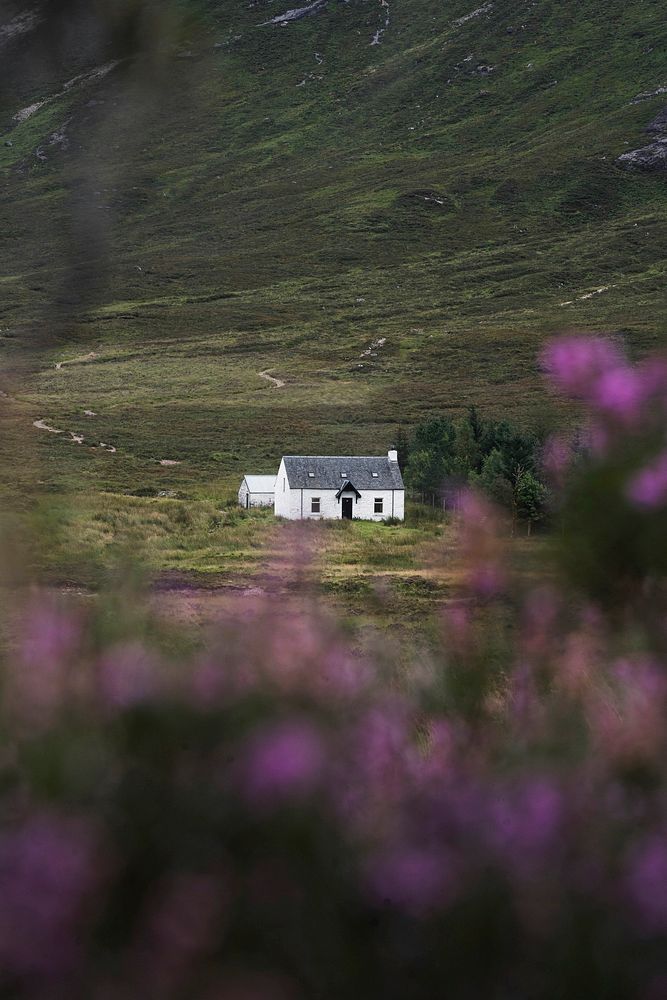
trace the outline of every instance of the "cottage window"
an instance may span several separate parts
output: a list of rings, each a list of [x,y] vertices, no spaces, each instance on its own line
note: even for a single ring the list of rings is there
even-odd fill
[[[346,478],[348,474],[345,472],[341,472],[341,478]]]
[[[383,513],[383,498],[376,497],[374,500],[374,513]]]
[[[283,481],[283,492],[285,492],[286,488],[286,479],[284,476]]]
[[[379,477],[379,473],[377,472],[372,472],[372,476],[373,478],[377,478]]]
[[[320,513],[320,497],[312,497],[311,500],[311,513]]]
[[[315,477],[315,473],[313,472],[309,472],[308,474],[309,478],[313,478]]]

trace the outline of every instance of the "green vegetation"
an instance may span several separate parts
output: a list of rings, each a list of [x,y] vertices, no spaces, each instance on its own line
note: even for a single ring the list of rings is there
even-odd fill
[[[428,552],[445,539],[451,546],[454,535],[447,519],[437,511],[426,511],[423,517],[418,505],[408,505],[408,522],[391,525],[360,521],[338,521],[292,525],[276,521],[270,509],[245,510],[229,504],[220,507],[206,500],[136,497],[94,493],[60,505],[45,502],[29,523],[41,546],[31,555],[36,574],[54,583],[85,582],[96,586],[105,580],[110,566],[119,566],[130,560],[138,562],[150,575],[161,572],[200,585],[244,586],[250,581],[282,575],[287,583],[299,565],[299,552],[303,547],[306,572],[314,581],[326,585],[354,576],[358,578],[397,574],[439,578],[443,582],[449,570],[442,565],[430,570]]]
[[[192,550],[183,554],[174,524],[154,548],[155,566],[205,568],[213,574],[229,564],[224,543],[210,557],[197,534],[235,492],[243,472],[273,472],[281,453],[381,452],[396,439],[399,423],[408,431],[435,415],[459,416],[473,404],[490,417],[543,428],[561,418],[545,397],[535,360],[542,339],[565,326],[617,332],[635,356],[663,339],[665,178],[619,170],[615,157],[643,141],[643,128],[664,102],[664,94],[631,103],[638,94],[655,91],[667,78],[663,10],[659,2],[557,3],[496,4],[466,21],[476,3],[465,0],[436,5],[419,0],[394,3],[380,45],[369,44],[385,15],[379,4],[332,2],[319,14],[282,28],[258,25],[290,5],[247,6],[220,0],[199,5],[156,92],[145,92],[141,60],[65,90],[64,84],[88,68],[79,55],[50,68],[24,60],[14,82],[3,88],[0,197],[3,220],[0,344],[0,400],[0,500],[27,509],[77,503],[69,521],[132,505],[125,495],[177,494],[201,528],[186,534]],[[104,553],[120,526],[96,522],[89,547]],[[13,115],[49,95],[59,95],[20,123]],[[242,539],[240,562],[251,562],[260,550]],[[259,374],[268,370],[286,383],[278,388]],[[37,419],[65,433],[58,435],[32,426]]]
[[[439,505],[457,505],[457,495],[466,484],[482,490],[494,501],[511,512],[514,520],[524,520],[530,525],[546,518],[549,493],[547,486],[540,480],[542,443],[539,436],[516,427],[505,421],[483,420],[472,406],[467,414],[459,418],[436,417],[417,426],[413,442],[403,442],[403,457],[407,456],[405,474],[407,486],[424,497],[437,498]]]

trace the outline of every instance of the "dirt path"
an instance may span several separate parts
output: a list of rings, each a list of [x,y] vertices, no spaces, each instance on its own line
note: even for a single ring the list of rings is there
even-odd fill
[[[37,429],[56,435],[68,434],[70,442],[82,445],[85,443],[85,436],[72,431],[66,431],[54,427],[50,425],[43,419],[33,420],[33,426]],[[99,442],[99,444],[89,446],[93,448],[98,448],[114,455],[117,451],[116,447],[107,443]]]
[[[53,427],[49,425],[42,419],[38,419],[33,422],[33,426],[38,429],[54,434],[58,434],[59,435],[64,433],[64,431]]]
[[[55,363],[55,369],[59,371],[62,370],[65,365],[70,365],[89,362],[98,358],[98,354],[94,352],[91,352],[87,355]]]
[[[285,381],[279,378],[275,377],[270,374],[271,369],[268,369],[258,373],[259,377],[263,378],[272,383],[274,387],[279,388],[285,386]]]
[[[70,430],[66,431],[55,427],[47,423],[45,419],[41,418],[33,421],[33,428],[55,435],[68,435],[69,442],[81,445],[87,443],[84,435]],[[89,352],[89,354],[55,363],[55,369],[61,371],[65,365],[70,365],[90,362],[95,360],[100,356],[95,352]],[[101,441],[97,443],[88,443],[88,447],[105,451],[111,454],[117,454],[117,447]],[[83,412],[87,419],[92,419],[98,415],[95,411],[86,408]],[[0,391],[0,396],[10,398]]]

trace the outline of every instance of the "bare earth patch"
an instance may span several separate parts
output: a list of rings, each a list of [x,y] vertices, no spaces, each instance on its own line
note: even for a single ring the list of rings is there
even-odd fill
[[[75,358],[55,363],[55,369],[60,371],[65,367],[63,366],[89,362],[98,358],[98,354],[94,352],[90,352],[89,354]]]
[[[270,368],[259,373],[259,377],[263,378],[268,381],[272,383],[274,387],[279,388],[285,386],[285,381],[279,378],[275,377],[270,374],[271,370]]]
[[[66,431],[54,427],[49,424],[43,419],[34,420],[32,425],[37,429],[56,435],[69,434],[68,440],[79,445],[83,445],[86,441],[84,435],[71,431]],[[113,454],[118,451],[114,446],[101,442],[97,445],[90,445],[91,448],[99,448]]]

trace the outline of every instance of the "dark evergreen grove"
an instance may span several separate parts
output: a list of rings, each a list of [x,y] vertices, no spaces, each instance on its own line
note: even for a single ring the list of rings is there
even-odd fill
[[[548,511],[550,493],[541,468],[543,436],[533,431],[520,428],[505,420],[493,420],[482,417],[472,406],[464,416],[457,418],[442,416],[433,417],[419,424],[409,445],[402,431],[399,458],[403,460],[406,483],[411,491],[427,499],[440,501],[446,506],[456,502],[456,494],[467,484],[481,490],[494,501],[509,510],[514,518],[532,523],[544,520]]]

